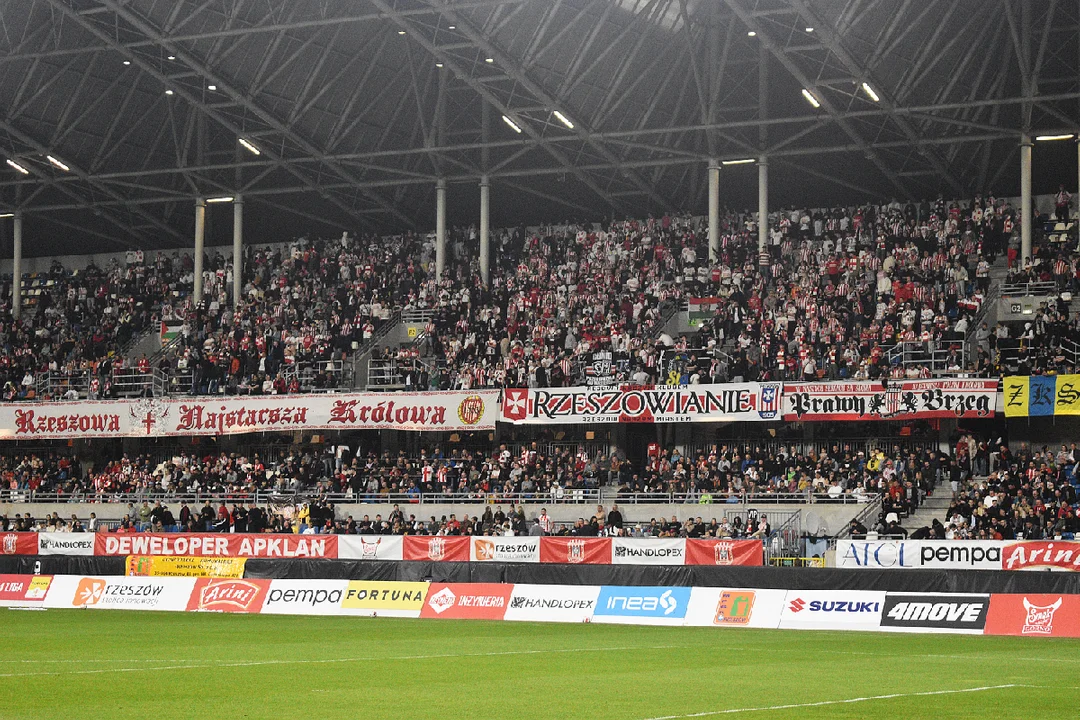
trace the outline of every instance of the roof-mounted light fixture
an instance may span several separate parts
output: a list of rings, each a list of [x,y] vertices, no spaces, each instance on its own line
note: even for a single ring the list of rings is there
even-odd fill
[[[568,129],[574,129],[574,124],[563,114],[558,110],[554,110],[553,115]]]
[[[802,91],[803,96],[815,109],[820,108],[820,103],[817,99],[809,90],[804,88]]]
[[[517,133],[519,134],[523,132],[521,128],[513,119],[506,115],[502,116],[503,121]]]
[[[15,161],[11,159],[7,159],[6,162],[8,165],[20,173],[24,175],[28,175],[30,174],[29,170],[22,165]]]
[[[222,196],[220,197],[206,198],[206,203],[228,203],[234,200],[234,196]]]
[[[250,152],[257,156],[262,154],[258,147],[253,144],[252,142],[245,138],[242,137],[238,139],[239,144]]]

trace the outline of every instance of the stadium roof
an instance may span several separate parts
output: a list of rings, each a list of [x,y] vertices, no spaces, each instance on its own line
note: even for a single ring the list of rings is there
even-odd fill
[[[772,205],[971,194],[978,190],[1017,191],[1019,133],[1074,133],[1080,123],[1080,5],[1058,0],[143,0],[4,0],[0,8],[0,153],[28,172],[0,164],[0,212],[24,208],[31,254],[191,245],[194,197],[243,195],[247,204],[248,240],[280,240],[281,229],[398,231],[433,227],[435,179],[447,179],[451,224],[475,222],[480,177],[491,179],[493,225],[705,208],[707,159],[738,160],[769,156]],[[753,205],[756,173],[736,165],[723,168],[721,190],[727,205]],[[1064,143],[1052,155],[1036,154],[1036,192],[1075,172]],[[208,232],[225,237],[224,218]]]

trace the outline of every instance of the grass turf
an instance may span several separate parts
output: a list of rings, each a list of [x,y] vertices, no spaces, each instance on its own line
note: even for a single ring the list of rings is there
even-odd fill
[[[832,718],[1056,718],[1074,716],[1080,697],[1080,641],[962,636],[550,624],[72,610],[0,611],[0,718],[268,718],[272,717],[353,718],[562,718],[640,720],[663,717]],[[947,695],[926,693],[1010,685]]]

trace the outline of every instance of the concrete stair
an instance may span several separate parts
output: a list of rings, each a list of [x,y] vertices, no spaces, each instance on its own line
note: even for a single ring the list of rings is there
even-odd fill
[[[931,526],[935,518],[945,525],[948,509],[951,504],[951,493],[947,484],[943,484],[936,488],[933,495],[927,497],[914,513],[902,523],[910,531],[925,526]]]

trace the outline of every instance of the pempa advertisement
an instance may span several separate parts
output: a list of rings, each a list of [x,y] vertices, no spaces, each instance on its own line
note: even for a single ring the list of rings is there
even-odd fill
[[[990,418],[995,415],[997,396],[997,379],[977,380],[902,380],[890,381],[884,385],[880,382],[785,383],[783,395],[783,420],[788,421],[839,421]]]

